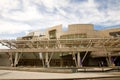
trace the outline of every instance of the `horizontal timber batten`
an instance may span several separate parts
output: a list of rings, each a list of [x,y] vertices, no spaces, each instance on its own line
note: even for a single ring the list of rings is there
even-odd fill
[[[107,39],[111,40],[109,39],[114,40],[119,39],[120,41],[120,38],[78,38],[74,39],[54,39],[42,40],[38,39],[30,40],[14,40],[16,39],[8,40],[0,40],[0,42],[17,42],[21,41],[21,42],[34,41],[54,41],[58,40],[62,41],[67,40],[65,41],[70,40],[109,40]]]
[[[27,49],[0,49],[0,53],[8,52],[12,53],[11,52],[15,53],[13,52],[30,52],[28,53],[37,52],[73,52],[71,51],[76,52],[90,51],[101,51],[104,49],[100,48],[65,48],[51,49],[37,49],[33,48],[29,48]],[[120,48],[107,48],[107,51],[119,51],[120,49]]]

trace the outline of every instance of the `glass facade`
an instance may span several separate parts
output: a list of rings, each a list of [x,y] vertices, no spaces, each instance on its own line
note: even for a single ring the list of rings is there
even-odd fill
[[[83,34],[73,34],[63,35],[59,38],[63,39],[67,39],[80,38],[87,38],[87,36],[84,32]]]

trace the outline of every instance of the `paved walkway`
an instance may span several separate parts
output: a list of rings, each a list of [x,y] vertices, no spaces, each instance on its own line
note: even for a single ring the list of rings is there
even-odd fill
[[[38,72],[32,72],[22,71],[18,71],[4,70],[0,70],[0,79],[42,79],[40,80],[47,79],[52,79],[50,80],[55,79],[77,79],[86,78],[90,78],[105,77],[111,77],[120,76],[120,75],[119,71],[118,73],[91,73],[93,72],[89,73],[91,72],[87,73],[52,73]]]

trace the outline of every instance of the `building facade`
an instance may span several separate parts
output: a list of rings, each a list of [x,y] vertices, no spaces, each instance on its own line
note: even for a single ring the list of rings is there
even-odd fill
[[[46,67],[54,66],[67,67],[65,66],[72,67],[93,66],[113,66],[111,65],[119,66],[120,64],[120,56],[119,58],[120,52],[120,48],[119,50],[120,44],[120,28],[107,29],[103,30],[94,30],[94,25],[92,24],[71,24],[70,26],[69,24],[67,30],[64,30],[62,26],[62,25],[53,26],[53,27],[47,29],[43,32],[39,31],[30,32],[28,35],[21,37],[17,38],[18,41],[21,40],[25,41],[23,40],[32,41],[28,43],[16,43],[18,49],[25,48],[33,49],[34,48],[41,49],[41,51],[39,52],[21,52],[22,54],[20,57],[19,61],[16,64],[19,66],[44,66],[42,67],[48,66]],[[14,63],[16,62],[16,58],[15,55],[11,55],[13,56]],[[8,60],[7,64],[3,64],[5,65],[9,65],[9,61]],[[115,49],[112,49],[112,47],[115,47]]]

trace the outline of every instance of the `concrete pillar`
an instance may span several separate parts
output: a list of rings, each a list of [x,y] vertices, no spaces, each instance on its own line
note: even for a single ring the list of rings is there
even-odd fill
[[[14,66],[15,68],[18,63],[18,58],[19,54],[17,53],[15,53],[15,58],[14,62]]]
[[[43,67],[45,67],[45,63],[44,62],[42,53],[39,53],[39,57],[42,61]]]
[[[62,53],[59,54],[61,54],[60,61],[60,67],[63,67],[63,64]]]
[[[79,51],[77,54],[77,61],[78,67],[82,67],[82,64],[81,61],[82,63]]]
[[[45,58],[45,67],[49,67],[49,59],[48,61],[49,58],[48,53],[46,53]]]
[[[10,66],[13,67],[14,66],[12,53],[9,53],[9,54]]]

